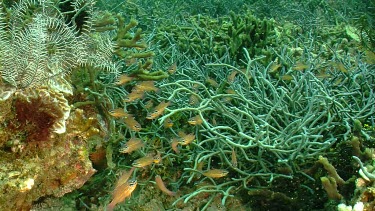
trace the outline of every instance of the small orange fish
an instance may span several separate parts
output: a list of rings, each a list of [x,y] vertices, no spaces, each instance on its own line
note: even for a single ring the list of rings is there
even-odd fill
[[[123,101],[126,102],[132,102],[139,99],[143,98],[144,94],[144,92],[140,91],[131,91],[133,92],[129,93]]]
[[[195,141],[195,135],[193,133],[187,134],[183,133],[185,132],[180,131],[178,134],[181,139],[179,142],[179,144],[183,145],[187,145],[191,143],[194,139]]]
[[[131,77],[125,74],[122,75],[121,74],[117,80],[116,79],[115,85],[119,85],[117,86],[123,85],[133,80],[133,77]]]
[[[236,91],[233,89],[227,89],[225,92],[228,94],[236,94]]]
[[[137,59],[133,57],[131,58],[126,58],[125,61],[126,66],[130,66],[137,63]]]
[[[122,146],[119,150],[120,153],[129,153],[129,154],[134,151],[142,147],[144,147],[144,144],[142,140],[138,138],[132,138]]]
[[[209,77],[207,77],[206,82],[212,86],[216,88],[220,87],[219,86],[219,84],[213,79]]]
[[[176,72],[177,68],[177,63],[175,62],[169,67],[168,71],[170,74],[174,74]]]
[[[200,115],[195,115],[197,116],[191,117],[188,121],[188,123],[191,125],[201,125],[203,122],[202,117],[201,119]]]
[[[281,66],[280,62],[278,65],[276,62],[273,62],[271,66],[269,67],[269,71],[267,71],[271,74],[273,74],[277,72]]]
[[[197,96],[193,94],[191,96],[190,94],[189,100],[189,104],[192,105],[197,105],[198,104],[200,100],[199,100],[198,96]]]
[[[171,147],[173,151],[177,154],[181,153],[180,152],[178,148],[179,140],[177,138],[173,138],[171,143]]]
[[[176,192],[171,191],[168,189],[166,187],[164,183],[159,175],[156,175],[155,177],[155,181],[159,189],[163,192],[170,196],[175,196],[176,194]]]
[[[153,157],[153,163],[156,164],[161,164],[162,160],[162,157],[160,152],[158,151],[156,155],[154,156]]]
[[[349,72],[345,66],[342,62],[337,62],[336,65],[335,65],[338,70],[342,72],[348,74],[346,73],[350,73]]]
[[[154,86],[154,81],[144,81],[137,83],[133,89],[132,92],[134,91],[138,92],[153,91],[157,92],[158,90],[158,88]]]
[[[229,172],[227,170],[221,169],[213,169],[206,171],[202,173],[204,176],[212,178],[220,178],[226,176]]]
[[[170,105],[170,102],[164,102],[164,101],[159,104],[159,105],[155,107],[153,111],[147,115],[146,119],[154,119],[161,115],[164,111],[166,107]]]
[[[170,118],[168,118],[164,120],[163,124],[164,128],[171,128],[172,127],[174,123],[173,122]]]
[[[281,79],[285,81],[289,81],[293,80],[293,76],[291,75],[287,75],[289,74],[281,76]]]
[[[118,179],[115,186],[113,193],[118,192],[118,188],[122,185],[126,183],[129,179],[135,168],[136,167],[132,167],[129,171],[123,171],[121,174],[121,175]]]
[[[233,83],[235,79],[235,77],[238,73],[238,71],[234,70],[231,72],[232,73],[228,75],[227,79],[229,84]]]
[[[130,180],[124,184],[119,186],[116,191],[116,192],[113,193],[112,198],[113,198],[111,202],[107,207],[107,211],[113,211],[114,208],[116,204],[120,203],[126,199],[127,198],[131,196],[131,194],[135,189],[137,185],[137,180]]]
[[[144,108],[149,109],[151,109],[153,106],[153,101],[152,100],[148,100],[144,105]]]
[[[365,60],[368,64],[372,65],[375,64],[375,53],[369,50],[366,50],[365,53]]]
[[[197,170],[200,171],[202,171],[203,167],[205,163],[202,161],[200,162],[198,162],[197,166]]]
[[[133,131],[138,132],[141,130],[141,126],[133,117],[129,117],[125,119],[124,118],[124,122],[129,129]]]
[[[125,118],[129,117],[129,114],[128,113],[123,110],[125,109],[119,108],[115,109],[114,109],[110,111],[109,110],[109,114],[114,117],[119,118],[125,117]]]
[[[297,62],[293,67],[292,69],[294,70],[301,71],[309,68],[309,66],[301,62]]]
[[[238,166],[237,157],[236,153],[234,149],[232,149],[231,158],[231,163],[233,167],[237,167]]]
[[[139,168],[140,168],[151,165],[151,164],[154,163],[154,159],[155,161],[154,157],[150,156],[147,156],[140,158],[134,161],[133,160],[132,166]]]

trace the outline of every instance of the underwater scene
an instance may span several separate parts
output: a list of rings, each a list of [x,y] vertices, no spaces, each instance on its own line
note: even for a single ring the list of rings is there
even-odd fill
[[[289,211],[306,210],[343,211],[375,211],[375,1],[361,0],[101,0],[1,0],[0,9],[0,211],[7,211]]]

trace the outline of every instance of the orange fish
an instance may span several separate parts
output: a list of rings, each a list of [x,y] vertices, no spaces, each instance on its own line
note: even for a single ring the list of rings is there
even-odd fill
[[[117,181],[113,193],[118,192],[118,188],[122,185],[126,183],[129,179],[135,168],[136,167],[132,167],[129,171],[123,171],[121,174],[121,175]]]
[[[342,62],[336,62],[335,65],[338,70],[342,72],[348,74],[346,73],[350,73],[349,72],[345,66]]]
[[[213,79],[209,77],[207,77],[206,82],[212,86],[216,88],[220,87],[219,86],[219,84]]]
[[[235,79],[235,77],[238,73],[238,71],[234,70],[231,72],[232,73],[228,75],[227,79],[229,84],[233,83]]]
[[[203,122],[202,117],[201,119],[200,115],[195,115],[197,116],[191,117],[188,121],[188,123],[191,125],[201,125]]]
[[[133,77],[131,77],[125,74],[122,75],[121,74],[117,80],[116,79],[115,85],[119,85],[117,86],[123,85],[133,80]]]
[[[144,147],[144,144],[142,140],[138,138],[132,138],[122,146],[119,151],[121,153],[130,153],[142,147]]]
[[[154,157],[150,156],[147,156],[140,158],[134,161],[133,160],[132,166],[139,168],[141,168],[152,164],[153,162],[154,164]]]
[[[142,91],[134,91],[134,90],[130,93],[129,93],[123,101],[126,102],[132,102],[139,99],[143,98],[144,94],[144,92]]]
[[[162,157],[159,151],[157,153],[153,158],[153,163],[158,164],[160,164],[162,161]]]
[[[236,153],[234,149],[232,149],[231,158],[231,163],[233,167],[237,167],[238,163],[237,161],[237,157]]]
[[[171,128],[172,127],[174,123],[173,122],[170,118],[166,118],[168,119],[165,119],[163,123],[165,129],[166,128]]]
[[[281,79],[285,81],[289,81],[293,80],[293,76],[288,74],[286,75],[281,76]]]
[[[198,104],[200,100],[199,99],[196,95],[192,94],[191,96],[190,94],[189,100],[189,104],[192,105],[197,105]]]
[[[181,153],[180,152],[178,148],[179,140],[177,138],[173,138],[171,143],[171,147],[173,151],[177,154]]]
[[[126,66],[130,66],[136,63],[137,63],[137,59],[133,57],[134,58],[126,58],[125,61]]]
[[[175,196],[176,194],[176,192],[171,191],[168,189],[166,187],[164,183],[159,175],[156,175],[155,177],[155,181],[159,189],[163,192],[170,196]]]
[[[158,90],[158,88],[154,86],[154,81],[144,81],[137,83],[133,89],[132,92],[134,91],[138,92],[153,91],[157,92]]]
[[[129,118],[124,119],[124,122],[129,129],[135,132],[139,132],[141,130],[141,126],[133,117],[129,117]]]
[[[129,117],[129,114],[121,108],[116,108],[118,109],[114,109],[110,111],[109,110],[109,114],[114,117],[119,118],[125,117],[125,118]]]
[[[152,100],[148,100],[144,105],[144,108],[149,109],[151,109],[153,106],[153,101]]]
[[[170,74],[174,74],[176,72],[177,68],[177,63],[175,62],[169,67],[168,71]]]
[[[271,66],[269,67],[269,71],[267,71],[271,74],[276,73],[279,69],[281,66],[280,62],[278,65],[276,62],[273,62]]]
[[[107,207],[107,211],[113,211],[115,205],[123,201],[127,198],[131,196],[131,194],[135,189],[137,185],[137,180],[130,180],[124,184],[121,185],[117,188],[116,192],[113,193],[112,198],[113,198],[111,202]]]
[[[191,143],[195,138],[195,135],[193,133],[187,134],[183,133],[185,132],[180,131],[178,134],[181,139],[179,142],[179,144],[183,145],[187,145]]]
[[[159,105],[155,107],[153,111],[147,115],[146,119],[154,119],[161,115],[164,111],[166,107],[170,105],[170,102],[164,102],[164,101],[159,104]]]
[[[226,176],[229,172],[227,170],[221,169],[213,169],[206,171],[202,173],[204,176],[212,178],[220,178]]]
[[[301,71],[309,68],[309,66],[301,62],[297,62],[293,67],[292,69],[294,70]]]

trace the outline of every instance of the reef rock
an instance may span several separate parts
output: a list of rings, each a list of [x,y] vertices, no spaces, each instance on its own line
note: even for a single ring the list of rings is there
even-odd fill
[[[7,99],[0,102],[0,210],[28,210],[39,200],[50,197],[60,197],[69,192],[81,187],[95,172],[88,155],[88,138],[100,134],[96,126],[95,118],[86,118],[83,111],[78,109],[71,113],[69,103],[61,93],[45,88],[35,88],[17,91]]]

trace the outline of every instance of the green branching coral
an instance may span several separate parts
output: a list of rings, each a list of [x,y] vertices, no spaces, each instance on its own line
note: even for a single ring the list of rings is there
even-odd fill
[[[163,48],[167,48],[172,42],[179,46],[179,50],[183,52],[187,52],[191,55],[197,55],[214,58],[222,58],[228,51],[231,58],[238,62],[244,59],[241,49],[246,48],[251,56],[260,55],[265,55],[268,60],[271,56],[271,52],[267,51],[269,47],[275,47],[281,42],[276,35],[276,24],[274,20],[269,20],[265,19],[261,20],[257,18],[249,12],[242,14],[236,14],[232,11],[229,16],[224,16],[216,19],[206,16],[199,15],[191,17],[184,23],[176,25],[161,26],[156,37]]]

